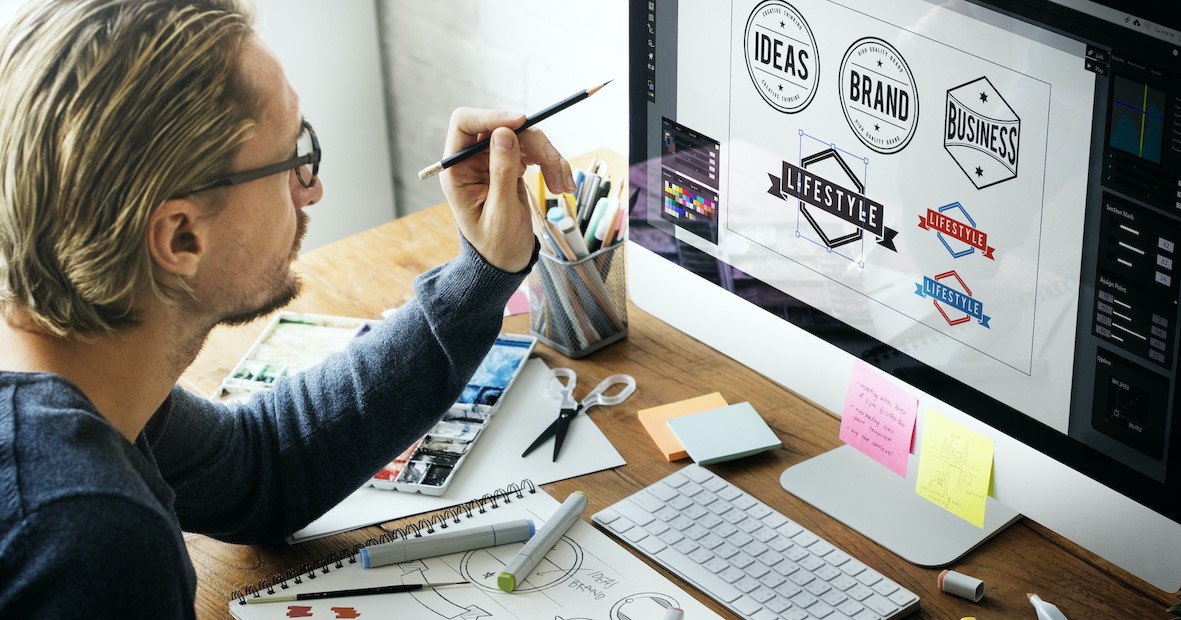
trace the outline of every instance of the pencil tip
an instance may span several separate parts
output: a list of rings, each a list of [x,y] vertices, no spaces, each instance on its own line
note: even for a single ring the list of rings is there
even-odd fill
[[[613,81],[613,79],[611,79],[597,86],[590,88],[587,92],[589,96],[594,94],[607,85]]]

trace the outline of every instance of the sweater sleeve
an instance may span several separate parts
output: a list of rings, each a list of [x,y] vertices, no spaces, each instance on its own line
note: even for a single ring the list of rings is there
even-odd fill
[[[529,269],[511,275],[487,264],[465,240],[458,258],[419,276],[414,283],[416,297],[376,328],[318,366],[281,382],[242,405],[226,408],[175,389],[169,403],[145,430],[166,481],[176,490],[176,511],[183,528],[232,542],[251,543],[278,541],[311,522],[368,480],[379,469],[427,431],[456,400],[500,331],[504,305]]]
[[[171,520],[158,511],[119,496],[80,496],[49,503],[0,535],[0,590],[0,605],[5,617],[22,618],[192,618],[194,614],[195,579],[184,543]],[[93,536],[67,534],[78,529],[81,522]]]

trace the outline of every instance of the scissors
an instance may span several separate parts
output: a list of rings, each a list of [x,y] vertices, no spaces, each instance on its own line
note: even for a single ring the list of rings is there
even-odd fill
[[[562,397],[561,409],[557,418],[523,452],[522,457],[526,456],[551,437],[555,438],[553,457],[555,462],[563,444],[570,423],[578,414],[598,405],[610,406],[623,402],[635,391],[636,383],[632,376],[624,374],[615,374],[607,377],[579,402],[575,401],[573,395],[577,381],[577,376],[574,370],[567,368],[554,368],[552,382],[560,384],[560,393]],[[605,394],[616,386],[620,386],[619,391],[613,395]]]

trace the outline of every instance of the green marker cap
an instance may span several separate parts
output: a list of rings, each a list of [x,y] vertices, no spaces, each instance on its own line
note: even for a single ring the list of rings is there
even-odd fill
[[[514,591],[516,586],[516,579],[514,575],[508,572],[502,572],[498,574],[497,581],[497,585],[503,592],[510,593]]]

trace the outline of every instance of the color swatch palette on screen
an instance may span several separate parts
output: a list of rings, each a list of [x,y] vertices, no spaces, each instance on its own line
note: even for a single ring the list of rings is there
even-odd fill
[[[715,202],[675,183],[665,181],[665,197],[664,204],[666,213],[673,217],[695,220],[699,217],[715,218],[717,206]]]

